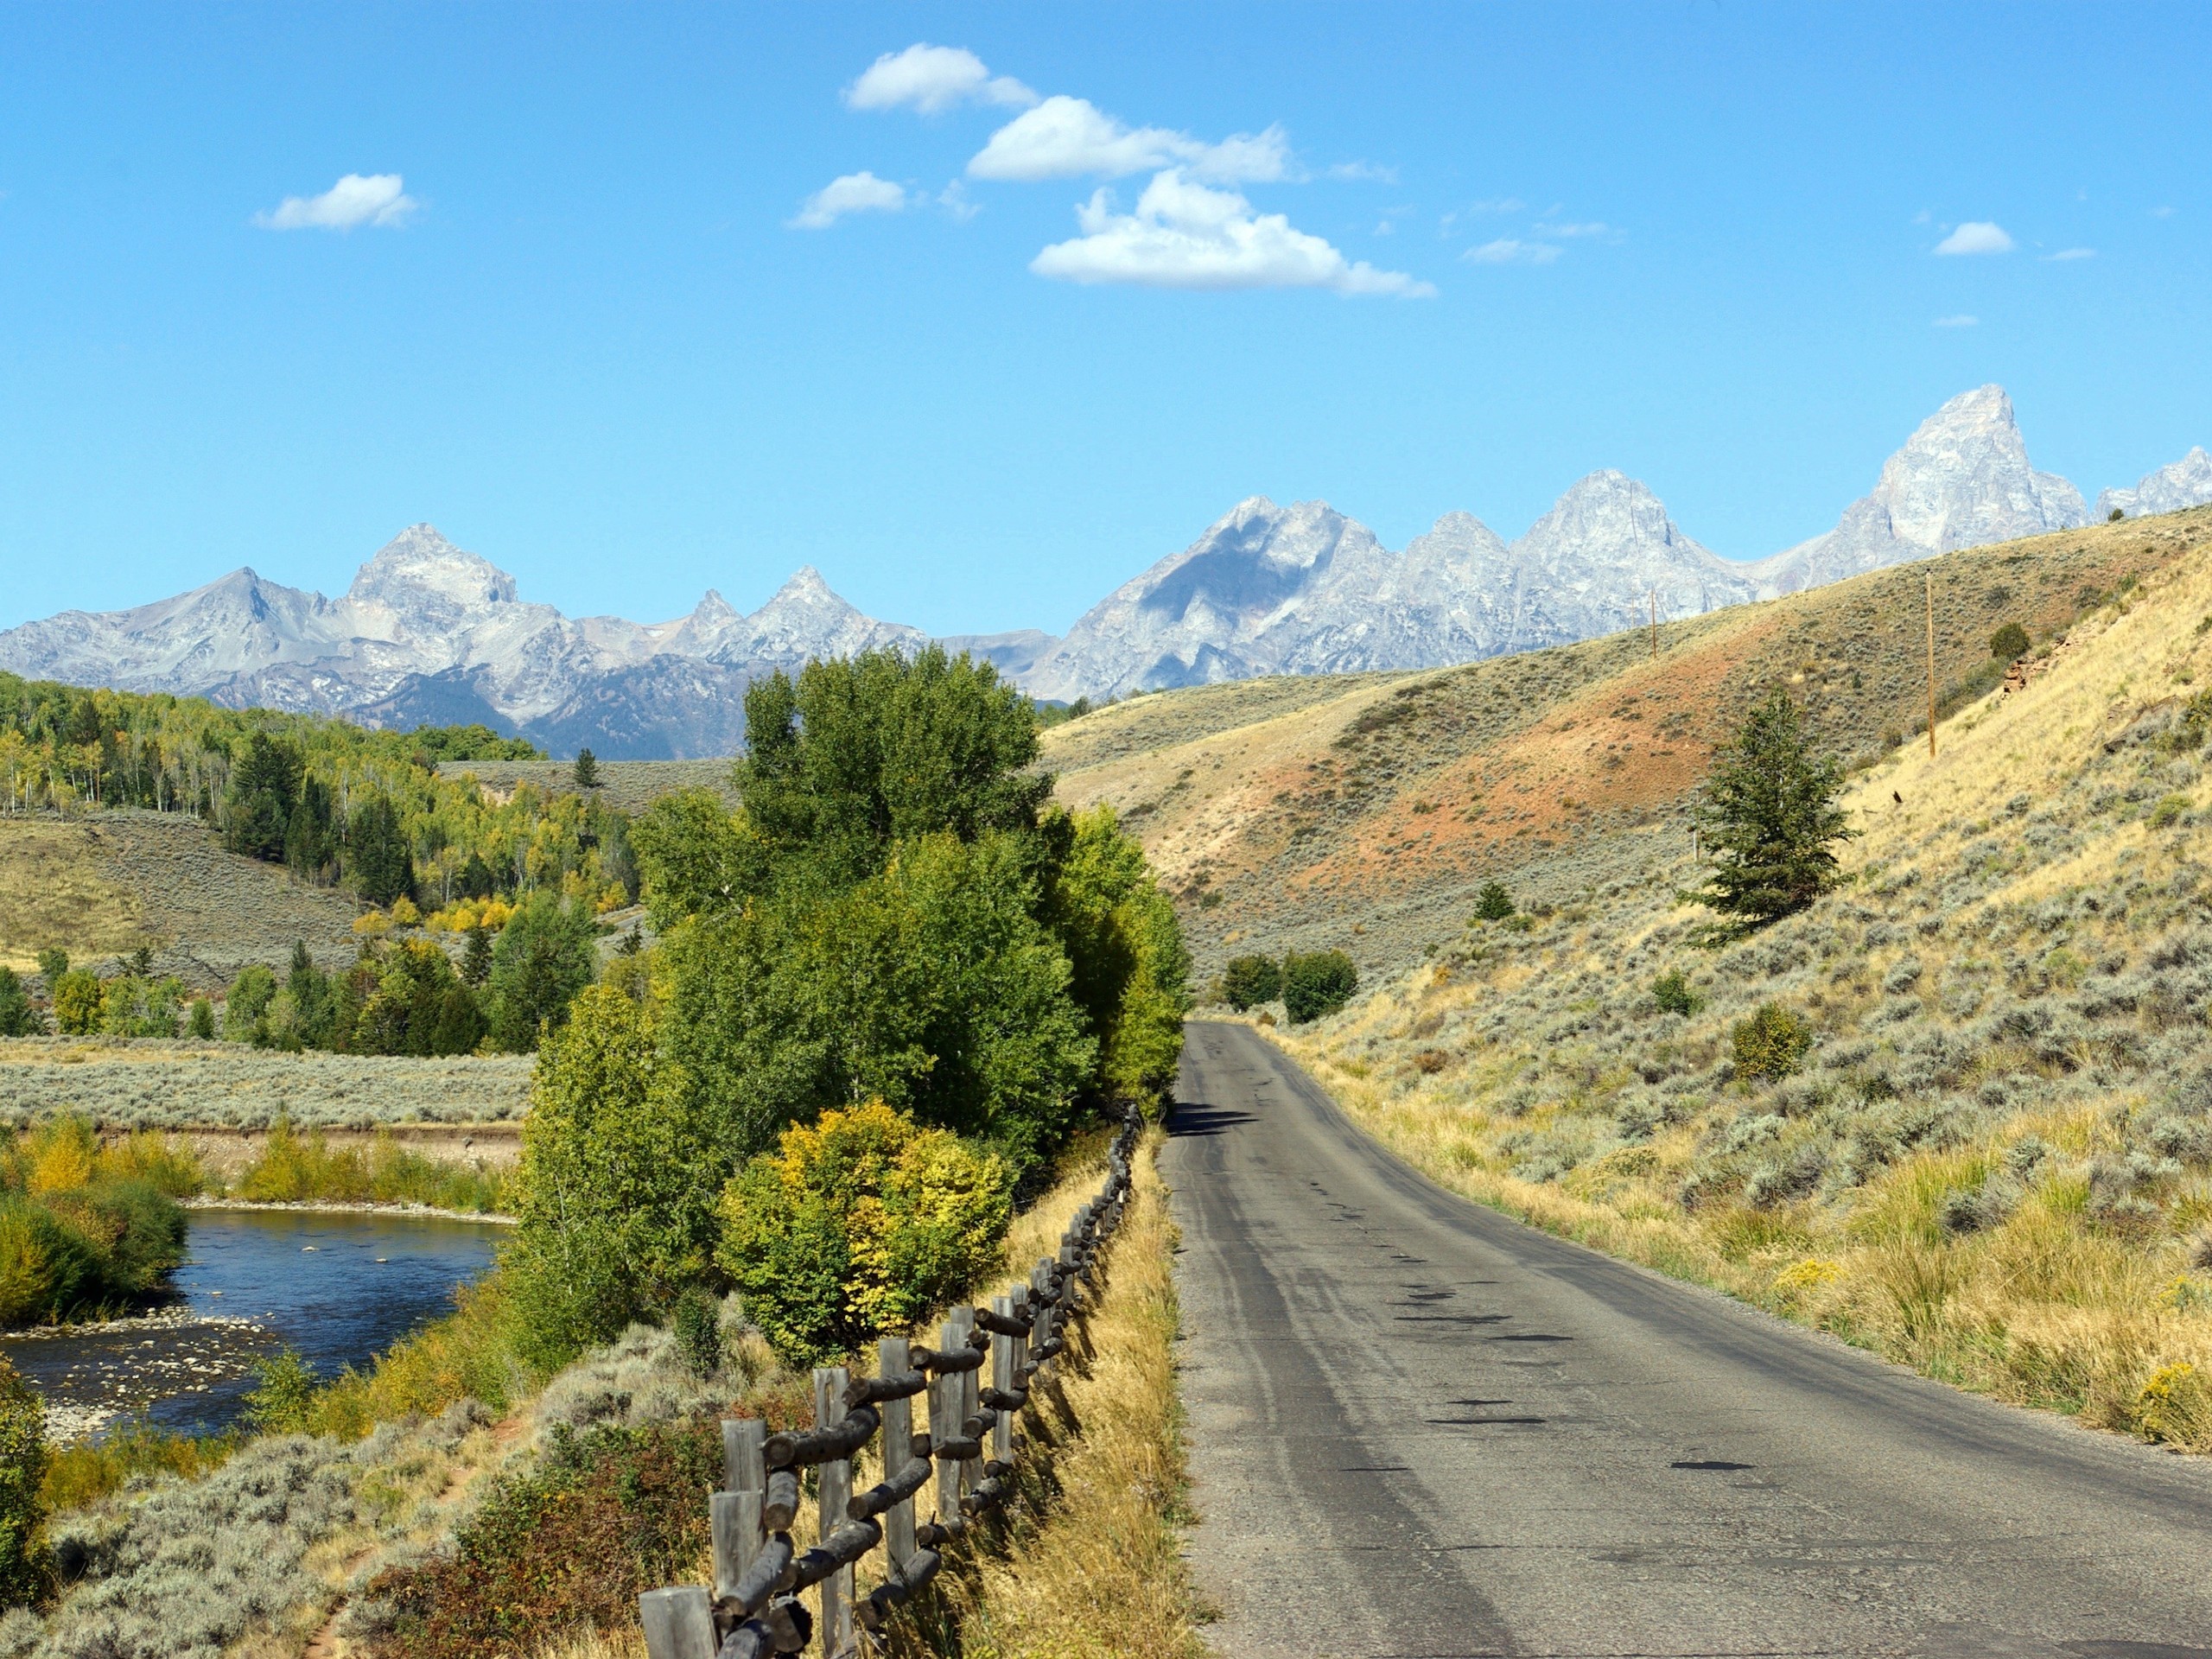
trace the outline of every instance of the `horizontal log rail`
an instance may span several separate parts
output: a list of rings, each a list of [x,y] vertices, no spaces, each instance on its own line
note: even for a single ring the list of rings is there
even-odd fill
[[[986,1308],[955,1308],[931,1349],[899,1338],[879,1342],[876,1376],[852,1379],[842,1366],[816,1370],[814,1427],[771,1434],[757,1419],[724,1421],[724,1486],[709,1497],[715,1584],[654,1589],[639,1599],[649,1659],[762,1659],[804,1652],[818,1637],[826,1659],[847,1659],[859,1651],[857,1629],[876,1632],[942,1570],[944,1548],[1006,1504],[1019,1450],[1013,1431],[1036,1377],[1067,1349],[1066,1328],[1084,1313],[1097,1262],[1127,1209],[1139,1120],[1132,1114],[1111,1142],[1108,1178],[1096,1198],[1076,1211],[1054,1257],[1039,1261],[1026,1285]],[[821,1541],[802,1552],[789,1536],[801,1503],[800,1471],[817,1470]],[[880,1437],[884,1479],[864,1492],[852,1493],[852,1458]],[[856,1602],[854,1565],[880,1546],[887,1555],[881,1583]],[[935,1480],[934,1516],[917,1516],[923,1489]],[[914,1429],[912,1400],[926,1395],[927,1431]]]

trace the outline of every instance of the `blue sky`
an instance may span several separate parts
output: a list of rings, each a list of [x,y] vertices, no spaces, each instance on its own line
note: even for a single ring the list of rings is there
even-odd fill
[[[1055,628],[1249,494],[1328,500],[1398,545],[1453,508],[1516,536],[1581,473],[1615,466],[1651,484],[1686,532],[1728,556],[1760,556],[1827,527],[1916,423],[1950,394],[1993,379],[2011,390],[2035,460],[2094,493],[2212,441],[2212,158],[2201,83],[2212,26],[2203,6],[1368,5],[13,7],[0,12],[0,621],[147,601],[245,564],[331,593],[395,530],[422,518],[518,574],[525,597],[650,620],[687,611],[709,585],[749,609],[804,562],[868,611],[938,631]]]

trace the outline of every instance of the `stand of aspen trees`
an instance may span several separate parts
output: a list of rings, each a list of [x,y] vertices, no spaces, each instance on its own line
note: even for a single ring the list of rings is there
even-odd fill
[[[709,1497],[715,1585],[655,1589],[639,1599],[650,1659],[755,1659],[802,1652],[818,1634],[827,1659],[858,1653],[861,1630],[878,1632],[896,1608],[922,1590],[939,1571],[944,1548],[1003,1505],[1010,1491],[1017,1448],[1013,1430],[1033,1380],[1066,1347],[1065,1327],[1084,1311],[1084,1294],[1130,1197],[1130,1165],[1140,1123],[1133,1114],[1111,1144],[1106,1184],[1070,1223],[1056,1259],[1039,1260],[1027,1285],[983,1307],[953,1309],[933,1350],[898,1337],[879,1342],[877,1375],[854,1380],[843,1366],[814,1371],[815,1427],[770,1435],[758,1419],[724,1421],[725,1488]],[[800,1471],[817,1469],[820,1541],[800,1553],[788,1533],[801,1506]],[[852,1459],[880,1433],[884,1479],[860,1494],[852,1493]],[[864,1599],[855,1599],[854,1563],[880,1545],[887,1557],[882,1581]],[[927,1431],[914,1427],[912,1401],[926,1391]],[[934,1504],[916,1510],[934,1475]]]

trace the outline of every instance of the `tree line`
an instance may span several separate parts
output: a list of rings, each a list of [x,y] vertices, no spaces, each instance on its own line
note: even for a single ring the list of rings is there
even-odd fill
[[[367,903],[387,906],[402,899],[433,910],[464,899],[551,889],[598,909],[633,899],[637,880],[622,815],[583,795],[549,792],[523,784],[502,799],[437,770],[442,762],[543,758],[532,746],[478,725],[384,733],[327,717],[221,708],[204,699],[74,688],[0,673],[0,810],[11,812],[127,807],[189,814],[205,820],[232,850],[289,868],[304,880],[352,888]]]

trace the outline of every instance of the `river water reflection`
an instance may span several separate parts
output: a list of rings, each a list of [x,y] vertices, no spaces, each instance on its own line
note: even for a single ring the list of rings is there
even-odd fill
[[[326,1379],[347,1364],[359,1366],[417,1326],[450,1310],[454,1290],[487,1271],[504,1229],[495,1224],[390,1214],[193,1210],[187,1260],[175,1276],[179,1305],[162,1315],[84,1331],[0,1338],[0,1349],[47,1398],[52,1429],[61,1439],[138,1411],[165,1429],[208,1431],[232,1424],[255,1381],[252,1363],[289,1344]]]

